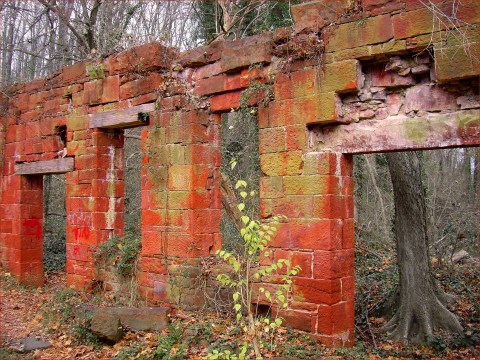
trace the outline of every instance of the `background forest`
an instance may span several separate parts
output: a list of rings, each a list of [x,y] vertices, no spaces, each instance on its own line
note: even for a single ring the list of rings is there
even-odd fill
[[[257,1],[251,0],[181,1],[87,0],[10,0],[0,2],[1,46],[1,68],[0,81],[2,89],[14,83],[41,77],[61,67],[84,59],[102,57],[145,42],[157,41],[183,50],[205,44],[220,38],[235,39],[291,25],[290,5],[301,1]],[[356,309],[357,337],[366,342],[375,342],[373,331],[377,314],[398,280],[394,234],[394,206],[392,185],[386,159],[382,153],[354,156],[356,261]],[[465,148],[420,152],[423,185],[426,198],[430,254],[435,277],[450,290],[454,283],[446,274],[455,275],[459,269],[456,263],[474,261],[478,256],[478,150]],[[233,113],[223,117],[222,130],[222,170],[233,183],[241,177],[258,189],[258,180],[261,175],[258,150],[258,131],[255,114]],[[65,178],[60,175],[44,176],[44,265],[46,271],[65,270]],[[125,229],[130,237],[139,237],[140,205],[140,171],[142,155],[140,148],[140,128],[125,131]],[[233,250],[239,237],[232,221],[225,213],[221,225],[226,246]],[[258,199],[251,202],[251,216],[258,215]],[[468,312],[478,319],[478,303]],[[228,163],[233,158],[239,162],[233,171]],[[466,289],[471,295],[478,298],[475,289]]]

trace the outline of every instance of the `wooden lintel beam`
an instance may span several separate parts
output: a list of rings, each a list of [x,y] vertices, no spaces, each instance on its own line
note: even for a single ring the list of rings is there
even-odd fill
[[[148,103],[124,109],[95,113],[89,115],[89,128],[128,128],[147,125],[148,123],[148,113],[155,110],[155,103]]]
[[[69,172],[74,170],[74,158],[61,158],[57,159],[43,161],[39,161],[27,163],[21,163],[15,164],[15,174],[20,175],[30,175],[53,174],[57,174]]]

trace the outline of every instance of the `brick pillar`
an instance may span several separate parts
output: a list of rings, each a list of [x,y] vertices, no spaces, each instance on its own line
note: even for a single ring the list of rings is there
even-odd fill
[[[221,215],[220,168],[220,158],[219,133],[220,117],[203,111],[157,113],[151,118],[151,128],[142,132],[142,142],[144,154],[142,173],[142,272],[139,285],[141,293],[146,297],[159,303],[175,304],[188,308],[200,307],[203,297],[196,287],[195,282],[200,264],[200,258],[212,254],[221,243],[219,229]]]
[[[316,333],[318,339],[328,345],[348,345],[354,342],[354,314],[353,187],[351,157],[336,153],[304,153],[295,149],[297,145],[287,133],[289,127],[272,127],[260,129],[260,146],[262,170],[265,176],[261,178],[261,216],[265,218],[282,214],[288,216],[288,221],[278,227],[278,231],[271,245],[271,255],[269,259],[264,259],[264,264],[283,258],[291,260],[292,266],[299,265],[303,268],[298,276],[294,277],[290,308],[280,311],[280,315],[286,319],[288,325],[299,329]],[[262,286],[269,286],[271,292],[275,291],[276,277],[269,277]],[[260,124],[265,123],[260,112]]]
[[[90,287],[92,280],[96,279],[96,275],[92,256],[100,244],[108,240],[113,235],[123,235],[124,186],[123,181],[124,152],[123,147],[123,130],[110,130],[96,129],[79,131],[73,134],[78,140],[70,142],[71,146],[76,147],[75,170],[66,174],[67,188],[67,236],[66,240],[67,256],[67,283],[81,289]]]
[[[2,255],[2,262],[6,267],[22,284],[34,286],[42,286],[44,282],[43,277],[43,179],[42,175],[30,176],[23,176],[9,175],[2,178],[2,200],[0,209],[0,232],[3,246]]]

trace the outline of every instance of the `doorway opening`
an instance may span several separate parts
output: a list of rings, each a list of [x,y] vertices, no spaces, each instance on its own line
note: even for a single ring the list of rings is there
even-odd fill
[[[125,159],[124,164],[124,186],[125,190],[124,195],[124,234],[128,237],[141,237],[141,172],[143,156],[141,146],[141,132],[148,127],[144,126],[142,127],[137,127],[125,130],[124,155]]]
[[[66,206],[65,202],[66,196],[66,183],[64,174],[56,174],[52,175],[43,175],[43,265],[45,273],[65,271],[66,267]]]
[[[426,210],[426,219],[430,270],[435,280],[446,293],[457,296],[457,301],[448,305],[448,309],[457,316],[465,331],[466,337],[477,327],[479,310],[478,299],[478,287],[473,285],[479,275],[478,262],[478,221],[479,169],[477,148],[457,148],[437,150],[418,151]],[[396,293],[398,289],[399,273],[397,262],[397,248],[395,238],[395,208],[393,187],[386,156],[382,153],[354,156],[355,242],[355,275],[356,279],[355,304],[357,336],[359,340],[372,343],[376,342],[376,331],[386,324],[398,307]]]

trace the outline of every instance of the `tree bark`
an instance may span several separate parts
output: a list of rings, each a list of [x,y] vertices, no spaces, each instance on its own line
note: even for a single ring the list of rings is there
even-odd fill
[[[399,295],[397,311],[390,321],[385,325],[384,330],[390,333],[391,338],[398,341],[418,343],[428,340],[439,330],[443,330],[450,334],[461,334],[463,330],[458,320],[446,307],[447,302],[451,299],[437,284],[432,276],[428,251],[428,242],[425,197],[422,183],[420,162],[415,152],[406,152],[404,153],[391,153],[386,155],[393,185],[395,209],[395,229],[398,265],[399,269]]]
[[[242,213],[237,207],[238,204],[233,186],[228,176],[222,173],[221,175],[222,181],[221,180],[222,200],[222,205],[227,215],[233,223],[238,231],[245,227],[245,226],[241,220]]]

